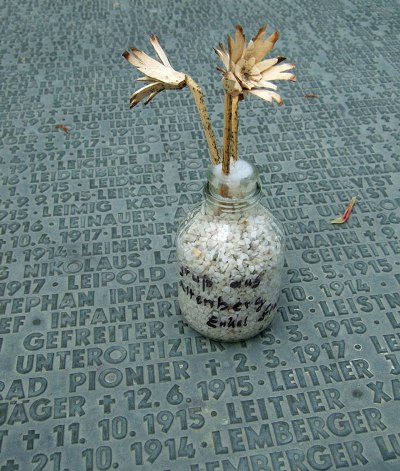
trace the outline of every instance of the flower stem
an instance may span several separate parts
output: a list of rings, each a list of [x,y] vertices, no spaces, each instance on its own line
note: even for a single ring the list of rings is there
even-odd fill
[[[232,98],[229,93],[225,93],[224,104],[224,120],[223,141],[222,164],[222,172],[224,175],[228,175],[230,170],[230,151],[231,137],[232,109]]]
[[[238,161],[238,110],[239,96],[232,96],[232,106],[231,139],[231,152],[233,161]]]
[[[203,128],[207,141],[210,153],[211,162],[215,165],[220,162],[220,158],[210,119],[205,105],[204,98],[202,91],[200,87],[190,76],[186,75],[185,78],[186,84],[191,91],[193,95],[199,113]]]

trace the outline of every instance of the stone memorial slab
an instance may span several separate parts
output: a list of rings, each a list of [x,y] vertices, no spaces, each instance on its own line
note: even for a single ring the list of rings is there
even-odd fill
[[[129,471],[295,471],[334,470],[395,471],[400,469],[400,394],[399,95],[399,2],[395,0],[273,1],[72,0],[3,0],[0,33],[0,122],[0,471]],[[174,67],[190,73],[205,91],[207,105],[220,141],[222,136],[223,93],[213,49],[239,21],[251,35],[265,22],[282,34],[275,51],[296,64],[297,84],[279,86],[285,106],[269,106],[257,99],[244,100],[240,108],[239,154],[259,167],[265,203],[284,226],[287,238],[285,279],[276,316],[270,328],[251,341],[229,344],[207,340],[185,325],[179,311],[175,235],[181,219],[201,198],[210,158],[195,105],[188,90],[163,92],[150,104],[129,110],[129,97],[136,87],[136,73],[121,55],[126,48],[136,46],[150,52],[148,34],[157,33]],[[346,224],[331,224],[355,195],[358,200]]]

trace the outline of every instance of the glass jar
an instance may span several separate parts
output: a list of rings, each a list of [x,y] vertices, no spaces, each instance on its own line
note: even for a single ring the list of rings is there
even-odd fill
[[[253,337],[266,328],[273,319],[281,289],[285,247],[284,234],[280,224],[260,202],[261,194],[257,171],[250,163],[240,160],[231,164],[231,173],[227,176],[222,174],[221,165],[211,166],[204,192],[204,202],[189,213],[178,229],[177,242],[177,256],[179,264],[179,302],[182,315],[191,327],[205,336],[221,341],[238,341]]]

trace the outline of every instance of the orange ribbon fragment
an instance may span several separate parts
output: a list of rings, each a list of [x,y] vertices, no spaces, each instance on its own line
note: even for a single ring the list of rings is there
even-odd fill
[[[347,221],[349,218],[354,205],[355,205],[356,201],[356,197],[352,197],[342,216],[339,217],[330,221],[331,224],[341,224]]]
[[[66,125],[62,124],[58,124],[54,126],[56,127],[54,128],[61,129],[65,133],[69,133],[70,129]]]

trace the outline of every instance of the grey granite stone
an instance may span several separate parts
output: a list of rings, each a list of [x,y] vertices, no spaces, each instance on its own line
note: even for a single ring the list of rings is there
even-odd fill
[[[0,471],[158,470],[163,471],[282,471],[335,470],[394,471],[400,468],[400,296],[399,219],[399,2],[394,0],[378,1],[231,1],[69,0],[3,0],[1,13],[0,164]],[[209,342],[184,325],[179,312],[174,240],[179,221],[200,199],[209,163],[207,148],[192,98],[187,90],[163,92],[150,104],[129,111],[129,97],[136,87],[136,72],[120,55],[130,45],[150,51],[147,35],[157,33],[174,67],[191,74],[205,88],[206,100],[219,140],[222,134],[222,89],[212,48],[240,21],[249,36],[265,21],[282,33],[275,52],[296,63],[297,84],[280,83],[284,107],[270,106],[254,98],[241,103],[239,153],[259,167],[266,204],[284,225],[287,237],[286,278],[277,316],[269,329],[251,341],[232,345]],[[330,220],[340,215],[353,195],[359,199],[347,224],[331,225]]]

